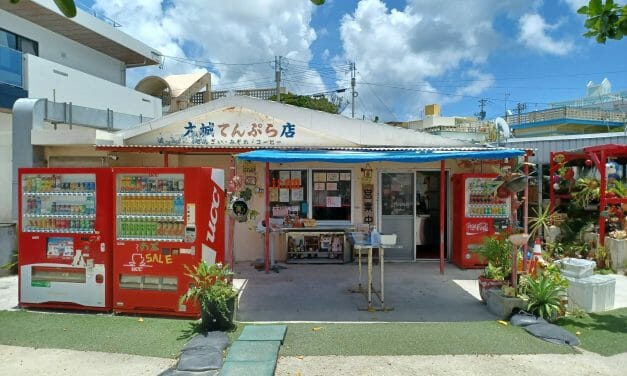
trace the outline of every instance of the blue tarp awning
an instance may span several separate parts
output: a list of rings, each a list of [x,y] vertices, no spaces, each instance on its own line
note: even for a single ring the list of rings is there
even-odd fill
[[[371,151],[367,150],[289,150],[271,149],[269,150],[255,150],[238,154],[237,158],[242,160],[275,163],[308,162],[356,163],[379,162],[383,161],[409,163],[419,163],[453,159],[470,159],[491,160],[509,158],[525,155],[525,151],[518,149],[490,149],[468,150],[378,150]]]

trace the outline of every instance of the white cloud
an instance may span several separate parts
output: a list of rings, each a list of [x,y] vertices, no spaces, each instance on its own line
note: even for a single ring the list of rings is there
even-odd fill
[[[519,23],[520,31],[518,40],[527,47],[544,53],[563,56],[567,54],[573,49],[574,45],[572,41],[566,40],[558,40],[547,34],[551,31],[557,29],[559,25],[550,25],[546,23],[543,17],[537,14],[526,14],[521,17]]]
[[[208,3],[204,0],[173,0],[166,2],[147,0],[131,2],[96,0],[95,6],[105,14],[123,25],[122,30],[158,50],[164,55],[190,58],[201,62],[242,63],[266,62],[252,65],[217,65],[208,68],[213,72],[213,88],[217,83],[223,88],[274,87],[274,56],[282,56],[305,62],[311,61],[312,56],[310,45],[316,38],[316,32],[309,26],[313,7],[309,1],[275,0],[244,0]],[[128,80],[131,85],[145,75],[154,74],[161,75],[185,73],[201,69],[166,57],[163,71],[153,68],[132,71]],[[322,81],[316,72],[299,69],[298,74],[302,75],[301,79],[285,83],[293,89],[296,84],[302,91],[306,85],[314,85],[317,89],[312,91],[323,91]],[[284,76],[289,77],[289,67]]]
[[[494,51],[502,47],[503,38],[493,27],[495,19],[502,16],[516,18],[522,10],[530,7],[527,1],[519,0],[505,2],[497,0],[452,1],[430,0],[408,0],[405,9],[388,9],[381,0],[361,0],[353,14],[344,16],[340,29],[345,55],[337,60],[346,59],[355,60],[362,80],[370,82],[400,83],[406,90],[391,89],[381,86],[361,87],[360,98],[369,118],[376,114],[385,119],[403,120],[417,116],[425,104],[436,102],[441,104],[460,100],[460,97],[440,95],[435,81],[452,75],[461,76],[468,69],[474,70],[485,62]],[[490,80],[460,82],[451,92],[478,94],[491,84]],[[410,88],[406,83],[414,83]]]

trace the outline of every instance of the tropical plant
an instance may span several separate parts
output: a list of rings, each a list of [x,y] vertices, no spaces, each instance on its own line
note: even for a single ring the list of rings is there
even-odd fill
[[[575,204],[582,208],[585,207],[594,201],[598,201],[600,197],[600,185],[597,179],[588,177],[585,177],[577,179],[574,192],[572,194],[573,200],[573,204]]]
[[[554,224],[556,211],[549,206],[551,205],[547,205],[547,206],[540,210],[534,207],[531,209],[535,215],[529,218],[529,231],[530,239],[534,239],[537,235],[543,237],[544,235],[549,233],[550,226]]]
[[[610,254],[605,246],[599,245],[594,251],[594,256],[595,260],[597,263],[597,267],[600,269],[611,268],[611,258]]]
[[[211,323],[225,323],[218,326],[232,326],[232,320],[235,299],[237,295],[237,291],[233,289],[232,282],[232,278],[233,274],[227,266],[220,263],[209,265],[203,260],[191,268],[187,265],[184,265],[186,271],[185,275],[192,279],[187,291],[179,298],[179,304],[184,304],[190,301],[195,301],[201,306],[202,312],[210,321],[209,323],[202,322],[205,328],[211,325]]]
[[[537,278],[533,278],[530,276],[524,276],[521,282],[521,289],[522,295],[526,297],[528,302],[526,308],[528,312],[545,319],[548,321],[555,321],[562,310],[561,301],[561,297],[566,293],[562,283],[557,281],[549,275],[544,273]]]
[[[475,250],[476,253],[484,257],[488,263],[484,271],[484,277],[492,279],[504,279],[512,273],[512,265],[511,258],[513,246],[508,239],[508,233],[502,232],[484,238],[480,247]]]
[[[606,192],[608,197],[612,195],[619,198],[627,197],[627,188],[622,182],[618,180],[614,180],[612,184],[607,186],[608,187]]]
[[[622,39],[623,35],[627,34],[627,5],[622,5],[617,4],[612,0],[590,0],[587,6],[583,6],[578,9],[577,13],[581,14],[586,16],[585,27],[588,31],[582,35],[587,38],[594,37],[598,43],[605,43],[608,38],[616,40]]]

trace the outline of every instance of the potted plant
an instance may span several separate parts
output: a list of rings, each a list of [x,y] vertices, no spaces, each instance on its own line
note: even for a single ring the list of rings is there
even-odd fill
[[[230,330],[233,326],[233,320],[237,291],[233,289],[232,282],[232,276],[233,274],[227,266],[220,263],[209,265],[203,260],[191,268],[185,264],[186,273],[184,274],[192,279],[187,291],[179,298],[179,304],[185,304],[191,300],[200,305],[201,311],[201,329],[204,331],[221,330]]]
[[[586,208],[591,204],[599,201],[600,195],[600,185],[597,179],[588,177],[585,177],[577,179],[574,191],[572,194],[573,199],[573,203],[582,208]]]
[[[566,289],[568,285],[568,281],[562,276],[558,268],[554,265],[548,265],[545,271],[537,277],[530,275],[525,275],[521,281],[520,288],[521,295],[528,300],[526,310],[531,313],[548,321],[553,321],[564,312],[563,299],[566,295]]]
[[[482,300],[487,302],[487,290],[494,288],[499,288],[507,283],[507,279],[511,275],[512,269],[511,254],[512,256],[512,245],[508,238],[508,234],[504,233],[498,233],[488,237],[485,237],[480,247],[476,249],[476,253],[484,257],[487,262],[487,266],[479,277],[479,290]]]

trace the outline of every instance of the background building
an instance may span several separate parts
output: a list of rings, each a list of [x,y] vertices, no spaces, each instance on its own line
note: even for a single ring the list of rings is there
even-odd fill
[[[126,87],[126,69],[159,64],[161,58],[158,52],[121,31],[112,21],[100,18],[79,9],[76,17],[68,18],[61,14],[52,0],[21,0],[17,5],[7,1],[0,2],[0,185],[7,188],[0,193],[0,221],[3,231],[0,236],[0,265],[5,262],[14,248],[14,227],[16,216],[10,186],[15,192],[18,167],[41,166],[102,165],[107,153],[93,153],[93,146],[98,129],[122,129],[149,119],[161,116],[161,103],[159,99]],[[41,147],[42,143],[53,144],[68,139],[76,140],[75,145],[66,145],[66,155],[55,160]],[[30,117],[36,117],[39,130],[37,137],[31,138],[31,129],[15,126],[16,121]],[[32,98],[21,106],[15,104],[17,99]]]

